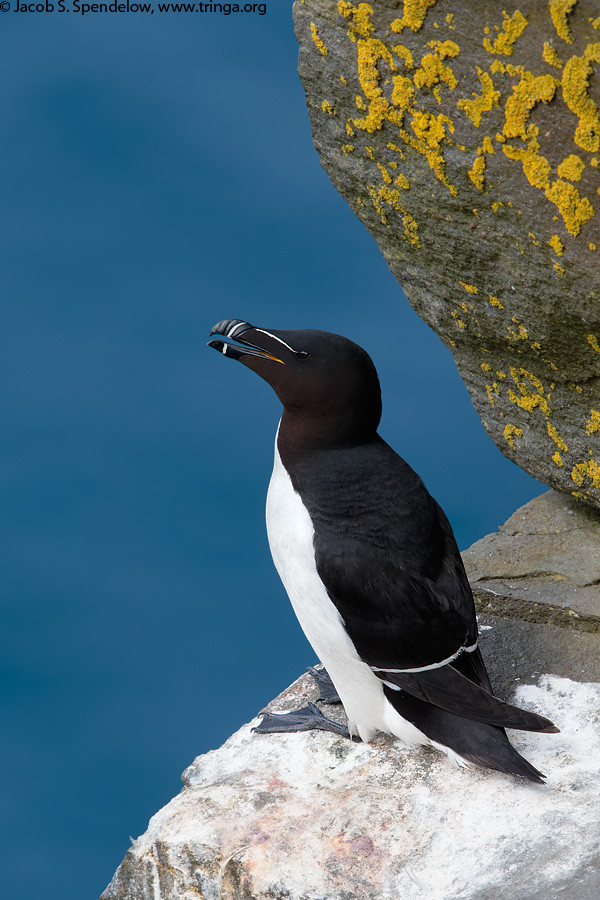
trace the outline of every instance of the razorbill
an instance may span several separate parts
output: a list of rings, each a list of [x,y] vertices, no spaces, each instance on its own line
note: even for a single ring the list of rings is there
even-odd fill
[[[477,642],[478,632],[472,594],[449,522],[416,473],[377,433],[381,412],[380,384],[372,360],[360,346],[340,336],[316,330],[275,330],[256,327],[236,318],[219,322],[210,333],[224,337],[208,345],[253,370],[273,387],[284,407],[276,437],[274,466],[267,497],[267,531],[274,562],[303,630],[331,678],[347,714],[349,732],[367,742],[380,730],[412,745],[429,744],[445,752],[454,764],[485,766],[543,784],[544,776],[510,745],[504,727],[541,732],[559,731],[548,719],[495,698]],[[293,717],[290,723],[279,717],[281,731],[308,727]]]

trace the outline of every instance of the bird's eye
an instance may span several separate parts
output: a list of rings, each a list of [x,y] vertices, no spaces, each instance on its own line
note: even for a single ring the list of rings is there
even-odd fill
[[[303,360],[307,359],[310,355],[307,351],[297,351],[296,355],[298,359]]]

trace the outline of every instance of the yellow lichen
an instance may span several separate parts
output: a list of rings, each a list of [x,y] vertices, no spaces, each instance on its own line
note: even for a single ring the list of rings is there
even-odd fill
[[[591,251],[595,251],[596,250],[596,246],[594,243],[590,243],[587,248]]]
[[[401,205],[400,200],[401,196],[399,191],[393,188],[387,187],[380,187],[378,188],[374,185],[368,185],[367,187],[374,206],[381,218],[383,224],[387,225],[387,219],[384,204],[401,213],[404,230],[404,237],[416,248],[420,248],[420,243],[418,235],[418,224],[412,215]]]
[[[600,465],[593,459],[589,460],[588,462],[576,464],[571,472],[571,478],[579,487],[583,487],[585,479],[591,481],[595,488],[600,488]]]
[[[380,83],[381,76],[378,67],[379,60],[384,60],[393,71],[397,70],[392,54],[384,44],[375,37],[357,41],[358,55],[358,74],[361,87],[367,99],[372,100],[381,98],[383,93]]]
[[[342,84],[347,85],[347,82],[344,76],[342,75],[340,75],[340,80]]]
[[[431,41],[428,45],[435,52],[426,54],[421,58],[421,67],[415,71],[414,78],[415,86],[420,89],[427,87],[432,88],[436,85],[443,82],[452,90],[457,86],[457,80],[452,70],[449,66],[444,65],[443,60],[449,57],[452,58],[458,55],[460,51],[458,45],[451,41]]]
[[[328,54],[328,50],[326,46],[322,40],[319,36],[317,27],[315,23],[311,22],[310,26],[311,36],[313,41],[315,45],[323,56],[325,56]]]
[[[456,27],[453,23],[454,19],[454,14],[452,13],[448,13],[445,18],[445,20],[448,26],[451,30],[455,30]]]
[[[493,155],[495,154],[495,149],[491,140],[489,136],[485,136],[482,145],[482,150],[486,153]]]
[[[545,62],[552,66],[560,69],[563,67],[563,63],[559,57],[555,49],[552,44],[548,43],[544,43],[543,48],[543,58]]]
[[[492,369],[491,365],[485,362],[483,362],[480,366],[482,370],[486,372],[490,372]]]
[[[519,137],[525,142],[525,147],[507,145],[503,147],[503,151],[509,158],[521,161],[525,175],[532,186],[544,190],[546,197],[557,207],[563,218],[567,230],[574,236],[578,235],[582,227],[594,213],[594,209],[586,197],[581,197],[575,186],[560,178],[551,184],[549,178],[551,167],[547,159],[539,153],[538,126],[528,123],[530,112],[537,102],[547,103],[553,98],[558,82],[550,75],[535,77],[531,72],[524,72],[519,83],[514,87],[512,96],[508,99],[505,109],[506,120],[503,130],[507,137]],[[577,106],[573,93],[570,98],[571,106]],[[563,78],[563,95],[565,91],[565,83]]]
[[[556,465],[560,467],[564,467],[564,462],[559,452],[560,451],[555,451],[555,452],[552,457],[552,459],[555,463]]]
[[[562,452],[568,452],[568,448],[555,426],[554,426],[548,421],[546,422],[548,434],[557,445]]]
[[[388,142],[387,147],[389,149],[399,154],[401,159],[404,160],[405,158],[404,152],[403,152],[402,148],[391,142]]]
[[[381,174],[384,181],[388,184],[392,184],[392,178],[387,170],[381,163],[377,163],[377,167]]]
[[[545,190],[546,197],[556,205],[563,218],[566,229],[574,236],[578,235],[582,227],[596,212],[586,197],[581,197],[574,185],[559,178]]]
[[[323,111],[329,115],[334,115],[336,114],[334,109],[332,105],[327,100],[323,100],[321,106]]]
[[[463,111],[476,127],[479,127],[483,113],[489,111],[495,106],[499,106],[501,97],[500,92],[495,90],[492,79],[489,74],[477,67],[477,73],[482,87],[482,91],[481,95],[473,94],[474,99],[464,99],[458,101],[457,107]]]
[[[510,401],[531,413],[537,406],[541,409],[547,417],[551,411],[548,401],[544,395],[543,386],[540,380],[535,376],[523,368],[509,367],[510,373],[520,392],[520,396],[516,394],[513,390],[509,389],[508,394]]]
[[[494,383],[490,385],[486,385],[486,392],[488,396],[490,402],[494,407],[497,398],[493,395],[499,396],[499,391],[497,383],[493,382]]]
[[[512,424],[507,424],[503,432],[503,436],[511,448],[511,449],[516,450],[515,441],[515,437],[521,437],[524,432],[523,428],[518,427]]]
[[[528,23],[522,13],[517,9],[511,18],[504,10],[503,15],[504,19],[502,32],[498,36],[493,44],[488,38],[484,38],[483,45],[488,52],[497,55],[501,54],[509,56],[512,55],[515,42],[524,30]]]
[[[479,289],[475,286],[464,282],[459,280],[459,284],[469,293],[473,294],[477,294]]]
[[[570,235],[577,236],[596,211],[579,183],[588,157],[572,153],[557,166],[549,149],[547,159],[540,150],[541,135],[531,115],[537,103],[551,103],[560,84],[565,104],[577,117],[575,139],[578,146],[591,153],[600,150],[600,116],[589,93],[593,63],[600,63],[600,43],[590,44],[564,66],[560,82],[554,75],[528,72],[523,65],[499,62],[498,56],[512,56],[516,41],[528,25],[521,11],[509,7],[495,32],[489,28],[484,42],[485,50],[496,56],[487,72],[477,69],[481,92],[459,101],[458,108],[479,128],[484,114],[502,103],[500,91],[496,90],[490,72],[501,72],[516,81],[505,105],[505,124],[496,138],[508,158],[520,162],[526,179],[556,206]],[[446,172],[446,146],[469,152],[453,140],[454,124],[447,115],[436,115],[420,105],[418,91],[432,91],[439,102],[445,90],[454,90],[458,82],[450,60],[459,54],[459,46],[452,41],[430,40],[418,63],[413,48],[374,37],[373,4],[338,0],[338,11],[348,26],[348,35],[356,46],[360,89],[356,104],[360,112],[344,124],[350,139],[360,130],[371,134],[392,124],[395,134],[394,152],[403,157],[400,143],[423,155],[434,174],[456,197],[458,193]],[[400,16],[390,25],[393,32],[417,31],[423,26],[428,11],[437,0],[402,0]],[[493,135],[485,136],[469,171],[470,179],[479,191],[487,187],[485,166],[494,166],[487,157],[494,153]],[[386,189],[399,195],[409,187],[407,177],[384,160],[377,164]],[[555,26],[565,41],[570,33],[566,18],[574,3],[556,2],[549,4]],[[398,197],[375,194],[382,218],[399,204]],[[544,61],[558,69],[563,65],[550,41],[543,45]],[[547,243],[557,255],[553,261],[558,275],[565,272],[555,261],[565,249],[556,234]],[[312,40],[322,54],[318,27],[311,22]],[[336,115],[329,101],[322,101],[322,109],[330,115]],[[496,212],[501,208],[500,200],[484,205]],[[341,151],[347,154],[354,151],[354,143],[344,145]],[[416,230],[405,226],[405,237],[417,235]],[[589,236],[584,245],[591,248]]]
[[[524,340],[528,338],[528,333],[524,325],[518,321],[514,316],[512,319],[513,326],[510,325],[506,326],[508,334],[508,340],[513,341]]]
[[[547,243],[555,252],[559,257],[563,255],[564,250],[564,246],[559,237],[558,234],[554,234],[547,242]]]
[[[485,157],[484,155],[477,155],[471,168],[468,173],[470,179],[478,190],[483,190],[484,184],[484,174],[486,166]]]
[[[434,6],[437,0],[404,0],[403,16],[392,21],[390,26],[394,32],[401,33],[404,29],[408,27],[414,32],[419,31],[424,22],[428,9]]]
[[[372,7],[367,3],[359,3],[356,7],[351,3],[346,0],[338,0],[337,6],[339,14],[349,21],[350,28],[347,35],[354,41],[357,35],[367,39],[374,26],[370,20],[370,15],[374,14]]]
[[[391,49],[403,60],[405,64],[409,69],[413,69],[414,65],[412,55],[410,50],[403,45],[399,44],[398,45],[394,45]]]
[[[600,431],[600,411],[595,410],[591,410],[590,420],[586,424],[586,433],[589,435]]]
[[[579,123],[576,129],[574,139],[576,144],[586,151],[595,152],[600,148],[600,120],[596,103],[588,94],[589,84],[589,79],[593,72],[591,61],[600,63],[600,43],[587,46],[583,56],[573,56],[565,66],[562,82],[563,97],[569,109],[579,117]]]
[[[394,105],[402,110],[408,110],[414,97],[414,86],[411,79],[407,76],[401,75],[393,76],[393,88],[391,98]]]
[[[417,107],[415,103],[415,85],[409,76],[397,73],[398,68],[391,53],[383,43],[374,37],[359,38],[354,34],[358,55],[358,73],[361,87],[368,101],[368,107],[361,95],[356,97],[357,108],[368,112],[363,118],[350,119],[351,128],[372,134],[382,128],[386,121],[399,128],[398,134],[402,141],[426,157],[428,164],[439,180],[457,197],[457,188],[446,179],[444,152],[441,145],[454,130],[453,122],[445,115],[436,116]],[[429,44],[435,52],[424,57],[425,63],[415,74],[415,80],[421,88],[433,85],[434,94],[441,85],[435,81],[445,81],[449,87],[454,85],[454,76],[451,70],[441,64],[441,59],[459,52],[457,45],[448,41],[444,42],[434,41]],[[392,90],[390,102],[384,94],[380,83],[382,76],[380,70],[382,61],[391,71]],[[407,65],[412,65],[412,56],[408,50],[399,45],[394,49]],[[403,126],[405,115],[411,115],[410,127],[414,136]],[[350,4],[344,7],[347,19],[357,9]],[[401,149],[393,145],[394,149],[404,158]],[[407,15],[412,8],[409,3],[405,8]]]
[[[435,115],[415,109],[413,109],[411,126],[416,138],[411,137],[409,133],[400,128],[399,133],[403,140],[426,157],[430,167],[437,177],[450,191],[453,196],[457,196],[458,190],[446,179],[445,166],[445,160],[441,144],[447,136],[446,128],[452,132],[454,126],[449,118],[441,114],[436,117]]]
[[[383,91],[380,85],[381,76],[378,65],[382,59],[394,73],[397,69],[392,54],[382,42],[375,38],[356,39],[358,59],[358,74],[362,90],[369,101],[368,112],[367,116],[361,119],[351,119],[352,125],[357,129],[373,133],[381,128],[386,120],[397,126],[401,126],[403,122],[403,112],[394,108],[388,99],[383,95]],[[359,95],[356,99],[356,106],[362,110],[368,110],[364,99]],[[392,104],[397,102],[393,92],[392,97]],[[410,86],[410,79],[406,79]]]
[[[351,144],[346,144],[341,146],[342,151],[346,156],[350,153],[354,151],[355,147]]]
[[[498,298],[490,294],[488,294],[489,300],[491,305],[500,309],[505,309],[504,305],[500,302]]]
[[[556,271],[560,277],[564,277],[566,270],[565,268],[561,266],[557,263],[553,263],[553,267]]]
[[[559,164],[557,169],[558,175],[562,178],[566,178],[574,182],[580,180],[583,171],[585,167],[585,163],[576,154],[571,154]]]
[[[549,0],[549,4],[550,14],[558,36],[568,43],[573,43],[573,36],[567,21],[567,17],[575,5],[578,0]]]
[[[525,148],[508,145],[502,147],[503,151],[508,158],[518,161],[522,163],[525,176],[531,185],[537,188],[544,189],[549,183],[549,176],[551,168],[549,162],[536,151],[540,150],[536,140],[535,145]]]
[[[536,77],[530,72],[524,72],[518,84],[513,87],[513,93],[506,102],[505,111],[506,120],[503,129],[503,134],[509,138],[521,137],[526,142],[532,135],[537,137],[538,130],[534,125],[535,133],[531,127],[527,128],[527,121],[534,106],[539,102],[548,103],[553,99],[557,85],[556,79],[550,74]]]
[[[600,353],[600,345],[597,338],[594,334],[590,334],[587,336],[587,340],[590,345],[596,352]]]

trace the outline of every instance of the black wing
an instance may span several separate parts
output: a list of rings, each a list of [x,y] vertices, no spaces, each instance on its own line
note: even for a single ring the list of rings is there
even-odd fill
[[[317,569],[331,599],[338,610],[359,655],[390,688],[401,689],[418,700],[473,720],[498,726],[548,732],[557,730],[549,720],[507,704],[492,695],[489,679],[477,645],[477,626],[472,593],[449,521],[415,472],[380,438],[367,445],[311,456],[309,466],[298,460],[289,473],[310,514],[315,529],[314,542]]]
[[[384,669],[403,669],[427,666],[454,656],[463,646],[475,644],[477,631],[473,599],[462,561],[448,520],[414,471],[380,438],[366,445],[333,453],[321,452],[291,466],[290,475],[310,514],[315,530],[314,542],[318,572],[340,614],[360,656],[372,666]]]

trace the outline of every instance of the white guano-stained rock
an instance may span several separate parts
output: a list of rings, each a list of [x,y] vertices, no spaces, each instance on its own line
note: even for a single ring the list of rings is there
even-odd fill
[[[542,788],[482,769],[453,770],[444,755],[425,748],[411,750],[383,736],[370,744],[354,743],[324,732],[285,735],[254,735],[246,724],[219,749],[197,758],[184,774],[184,790],[151,819],[147,832],[134,842],[102,900],[344,900],[374,898],[378,900],[544,900],[554,897],[582,900],[598,896],[600,813],[600,686],[544,675],[537,685],[522,685],[515,694],[518,703],[552,718],[562,730],[558,735],[512,733],[515,746],[549,777]],[[271,705],[274,710],[304,703],[313,686],[305,675]]]

